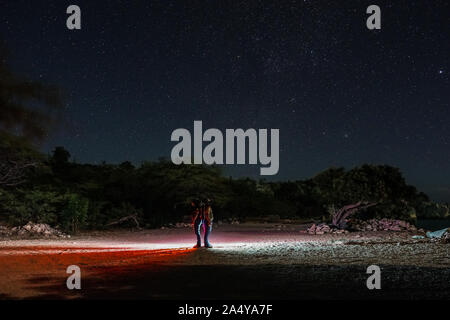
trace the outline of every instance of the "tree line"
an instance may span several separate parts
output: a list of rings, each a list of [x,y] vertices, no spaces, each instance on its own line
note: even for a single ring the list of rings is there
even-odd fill
[[[246,178],[237,179],[225,176],[219,166],[201,165],[175,165],[166,158],[136,166],[129,162],[118,164],[82,164],[71,161],[70,153],[62,147],[57,147],[50,156],[44,156],[22,141],[22,147],[18,149],[17,138],[8,138],[16,142],[8,145],[7,138],[3,135],[0,148],[10,154],[10,158],[23,159],[24,164],[30,162],[34,164],[23,169],[26,173],[26,179],[17,185],[0,184],[0,219],[11,224],[23,224],[29,221],[58,225],[67,231],[75,232],[81,229],[99,229],[118,219],[134,214],[143,226],[152,228],[181,221],[189,212],[190,203],[193,198],[206,197],[213,199],[216,219],[236,218],[241,220],[277,214],[280,218],[330,220],[330,213],[343,206],[361,201],[378,203],[361,214],[365,217],[394,217],[413,221],[429,201],[428,197],[406,182],[399,169],[390,166],[366,164],[349,170],[342,168],[330,168],[307,180],[271,182]]]

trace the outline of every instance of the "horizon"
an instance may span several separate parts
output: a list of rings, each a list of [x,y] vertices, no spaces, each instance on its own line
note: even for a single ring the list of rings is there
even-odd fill
[[[450,198],[445,198],[445,196],[440,199],[439,196],[433,195],[410,182],[403,171],[402,168],[396,167],[386,163],[363,163],[350,167],[340,166],[330,166],[312,174],[311,176],[306,176],[282,179],[277,176],[279,175],[271,176],[262,176],[257,172],[259,168],[253,168],[253,175],[248,175],[249,165],[240,165],[236,164],[232,165],[218,164],[214,164],[211,166],[219,167],[221,171],[222,176],[226,177],[230,177],[234,179],[243,179],[247,178],[255,180],[263,180],[267,182],[273,182],[277,183],[282,182],[288,182],[303,181],[311,179],[317,175],[328,169],[335,168],[343,168],[345,172],[364,165],[383,166],[388,166],[398,168],[404,177],[407,184],[416,187],[418,192],[424,192],[430,199],[432,201],[440,203],[450,203]],[[161,160],[171,162],[169,156],[162,156],[152,159],[143,160],[139,162],[135,162],[124,159],[123,161],[109,162],[103,160],[96,162],[81,162],[71,154],[70,161],[73,163],[81,165],[91,165],[95,166],[104,164],[117,166],[126,162],[130,162],[136,169],[147,163],[153,163]],[[51,151],[45,152],[48,157],[51,157],[53,150],[58,147],[65,147],[63,146],[55,146]],[[208,166],[210,165],[204,164],[190,164],[193,165]],[[66,151],[70,153],[70,149]]]

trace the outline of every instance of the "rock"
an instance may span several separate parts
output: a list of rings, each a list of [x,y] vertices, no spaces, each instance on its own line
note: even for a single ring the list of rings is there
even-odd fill
[[[3,236],[7,236],[9,237],[14,236],[22,238],[36,238],[43,237],[47,238],[52,237],[62,237],[64,238],[69,237],[62,232],[54,228],[53,228],[46,224],[36,224],[32,222],[28,222],[27,224],[21,227],[6,228],[7,232],[0,232]]]
[[[383,218],[379,220],[373,219],[367,221],[356,219],[349,220],[349,229],[359,231],[412,231],[416,232],[417,228],[406,221],[394,219]],[[324,223],[318,224],[319,225],[314,224],[306,230],[310,234],[315,234],[334,233],[339,234],[344,233],[348,233],[348,230],[341,230],[332,227]]]
[[[447,231],[443,236],[441,240],[441,242],[446,243],[450,243],[450,231]]]
[[[181,222],[177,222],[175,225],[176,228],[185,228],[190,226],[192,224]]]
[[[409,223],[405,221],[398,221],[398,225],[399,227],[407,229],[409,227]]]
[[[416,227],[405,221],[394,219],[390,219],[384,218],[380,220],[373,219],[366,221],[355,219],[349,221],[350,228],[354,230],[361,231],[404,231],[402,230],[409,231],[417,231]]]
[[[329,225],[322,223],[317,225],[316,224],[310,225],[312,226],[307,229],[307,233],[312,234],[316,234],[335,233],[343,233],[346,231],[344,230],[340,230],[329,226]]]

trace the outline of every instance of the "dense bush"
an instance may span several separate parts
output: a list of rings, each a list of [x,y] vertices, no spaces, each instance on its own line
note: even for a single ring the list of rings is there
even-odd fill
[[[218,166],[188,165],[177,166],[166,160],[144,163],[137,168],[127,161],[118,165],[102,164],[98,165],[78,164],[70,161],[70,154],[62,148],[57,148],[51,157],[44,161],[28,178],[28,182],[17,188],[3,188],[0,193],[0,218],[14,224],[22,224],[30,220],[55,225],[72,232],[85,228],[98,229],[124,217],[136,214],[144,226],[154,227],[182,220],[189,212],[191,199],[195,197],[208,197],[212,199],[216,219],[235,217],[243,219],[256,216],[276,215],[285,218],[327,218],[331,209],[360,201],[375,202],[379,204],[362,213],[362,217],[393,217],[413,220],[415,216],[431,210],[428,198],[406,183],[399,169],[387,166],[365,165],[348,170],[341,168],[330,168],[308,180],[279,182],[256,181],[248,178],[236,179],[225,177]]]
[[[58,219],[58,212],[62,205],[62,197],[54,192],[35,190],[19,190],[13,193],[5,190],[0,191],[0,203],[2,215],[8,218],[8,221],[12,224],[16,225],[23,224],[29,221],[41,223],[55,224]]]
[[[69,230],[74,233],[80,229],[86,227],[86,222],[88,217],[88,213],[89,201],[77,194],[70,193],[63,196],[63,200],[64,204],[60,213],[60,218],[59,220],[63,229],[65,230]]]
[[[331,168],[319,174],[312,179],[312,198],[315,198],[317,202],[324,205],[328,208],[331,206],[339,208],[345,205],[362,201],[378,204],[367,211],[360,214],[367,218],[380,217],[399,218],[407,220],[414,220],[416,217],[416,211],[424,201],[428,201],[428,197],[422,193],[418,192],[414,186],[407,185],[399,169],[388,166],[363,165],[346,171],[342,168]]]
[[[0,208],[2,216],[12,225],[22,225],[30,221],[60,226],[64,231],[75,232],[82,228],[86,227],[86,222],[88,214],[88,200],[77,194],[70,193],[62,194],[54,191],[30,190],[21,190],[23,189],[12,192],[5,190],[0,191]]]
[[[442,204],[430,202],[424,202],[419,205],[418,210],[418,216],[422,218],[431,219],[446,219],[450,218],[450,205],[448,204]]]

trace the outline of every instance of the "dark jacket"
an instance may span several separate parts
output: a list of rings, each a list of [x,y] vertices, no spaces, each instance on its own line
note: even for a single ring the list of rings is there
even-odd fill
[[[206,206],[198,207],[194,208],[192,215],[192,219],[193,223],[199,218],[206,221],[205,222],[209,225],[212,224],[213,220],[213,212],[211,206],[207,205]]]

